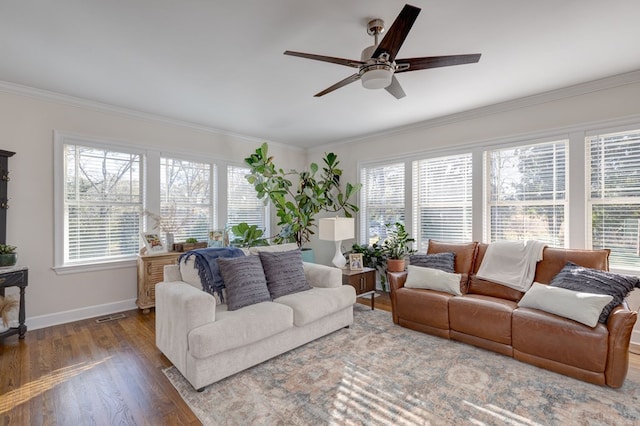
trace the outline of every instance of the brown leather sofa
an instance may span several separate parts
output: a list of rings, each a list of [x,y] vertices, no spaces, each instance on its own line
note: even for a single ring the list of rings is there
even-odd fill
[[[404,288],[407,272],[389,273],[393,319],[396,324],[433,335],[460,341],[503,354],[534,365],[588,382],[620,388],[627,374],[631,333],[638,314],[629,310],[626,305],[619,305],[611,313],[606,324],[599,323],[593,328],[571,320],[535,309],[517,307],[524,293],[499,284],[479,279],[475,276],[488,246],[480,243],[452,244],[438,242],[431,240],[427,253],[456,252],[454,271],[461,274],[461,296],[425,289]],[[607,270],[609,250],[584,250],[548,248],[543,251],[543,259],[537,265],[534,281],[547,285],[569,260],[584,267]]]

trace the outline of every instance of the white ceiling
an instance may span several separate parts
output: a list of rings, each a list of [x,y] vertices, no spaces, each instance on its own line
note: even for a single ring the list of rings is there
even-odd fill
[[[355,72],[353,68],[282,55],[285,49],[353,59],[374,40],[366,34],[366,22],[372,18],[383,18],[388,28],[403,7],[404,1],[382,0],[239,0],[235,1],[113,0],[0,1],[0,80],[191,122],[229,132],[305,148],[370,134],[462,111],[640,69],[640,0],[439,0],[412,1],[422,10],[397,58],[474,53],[482,53],[480,63],[399,74],[398,78],[408,96],[398,101],[383,90],[366,90],[357,82],[317,99],[312,95]]]

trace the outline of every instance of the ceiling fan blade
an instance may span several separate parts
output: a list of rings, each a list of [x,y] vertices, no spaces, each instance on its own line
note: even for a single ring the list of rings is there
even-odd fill
[[[285,51],[284,54],[286,55],[293,56],[315,60],[343,65],[356,68],[363,64],[363,62],[355,60],[339,58],[319,55],[305,53],[292,51]]]
[[[396,73],[412,71],[426,69],[458,65],[472,63],[476,63],[480,60],[481,54],[469,54],[465,55],[457,55],[443,56],[425,57],[401,59],[397,59],[398,70],[397,68]],[[410,65],[407,68],[402,66],[406,64]]]
[[[417,17],[421,10],[422,9],[406,4],[389,29],[384,37],[372,55],[372,58],[378,58],[381,54],[385,52],[389,54],[389,61],[393,62],[398,52],[406,38]]]
[[[395,97],[396,99],[400,99],[406,96],[406,95],[398,81],[395,76],[392,77],[392,81],[390,85],[385,88],[385,90]]]
[[[347,85],[360,79],[360,74],[356,73],[335,84],[324,90],[314,95],[314,97],[319,97],[331,92],[342,87]]]

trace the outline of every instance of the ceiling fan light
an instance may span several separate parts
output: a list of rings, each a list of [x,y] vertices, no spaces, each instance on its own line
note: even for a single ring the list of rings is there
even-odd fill
[[[368,89],[380,89],[388,87],[391,84],[393,76],[393,72],[389,70],[385,69],[372,69],[364,73],[361,77],[362,86]]]

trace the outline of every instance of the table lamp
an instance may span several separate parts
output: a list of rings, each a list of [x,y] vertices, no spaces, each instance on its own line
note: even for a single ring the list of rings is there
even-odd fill
[[[335,254],[332,263],[339,268],[343,268],[346,264],[346,260],[341,251],[341,244],[343,240],[350,239],[355,237],[354,224],[354,218],[338,217],[331,218],[321,218],[319,221],[319,240],[334,241],[335,243]]]

